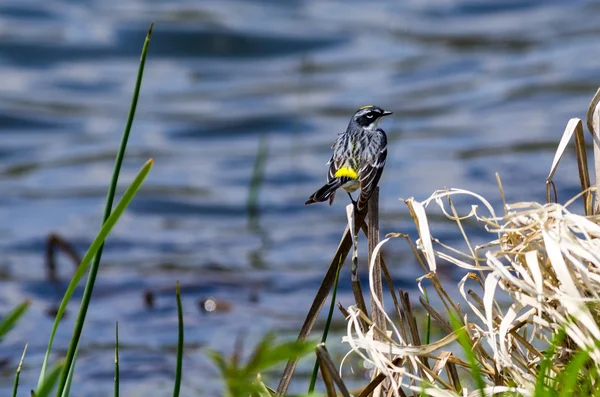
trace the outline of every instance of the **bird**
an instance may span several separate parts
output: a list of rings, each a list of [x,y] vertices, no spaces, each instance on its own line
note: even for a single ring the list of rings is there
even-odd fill
[[[386,162],[387,152],[387,135],[379,126],[383,117],[394,113],[369,104],[358,109],[352,117],[346,130],[338,135],[336,141],[332,146],[333,154],[328,163],[329,167],[326,184],[310,196],[305,205],[328,201],[330,205],[333,203],[337,189],[342,188],[347,192],[354,207],[360,211],[364,208],[377,185],[382,174]],[[351,193],[361,188],[358,200],[354,200]]]

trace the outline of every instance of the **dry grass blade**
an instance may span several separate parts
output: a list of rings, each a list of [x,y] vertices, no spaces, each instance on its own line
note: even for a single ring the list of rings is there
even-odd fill
[[[559,163],[563,156],[568,144],[570,141],[578,126],[581,128],[581,120],[578,118],[572,118],[568,122],[561,139],[554,157],[550,170],[549,174],[546,179],[546,201],[551,203],[551,196],[550,187],[552,183],[552,179],[557,169]]]
[[[334,381],[343,397],[350,397],[350,394],[343,381],[339,375],[337,371],[336,367],[331,358],[324,344],[321,344],[316,347],[316,351],[321,367],[321,371],[325,379],[326,376]]]
[[[383,272],[388,288],[390,294],[395,308],[399,318],[398,317],[400,331],[403,332],[403,328],[404,329],[400,312],[400,308],[399,303],[394,290],[395,290],[393,283],[386,264],[384,259],[381,255],[379,258],[381,268]],[[362,228],[365,236],[369,237],[369,229],[366,223],[363,223]],[[408,238],[407,234],[400,237],[403,237]],[[403,334],[404,339],[407,337]]]
[[[595,214],[599,213],[600,207],[600,201],[598,198],[598,194],[600,194],[600,88],[599,88],[590,102],[586,116],[586,120],[589,132],[591,133],[593,138],[594,160],[594,166],[596,182],[595,184],[596,188],[596,199],[594,205],[594,212]]]
[[[399,289],[399,293],[402,306],[402,311],[403,319],[408,326],[410,338],[411,343],[417,346],[421,344],[420,339],[418,328],[415,317],[412,311],[412,306],[411,306],[409,297],[407,293]]]
[[[575,134],[575,145],[579,176],[584,205],[584,211],[585,215],[593,215],[593,197],[590,191],[591,184],[590,179],[588,165],[587,154],[582,123],[580,122],[576,125]]]
[[[349,316],[349,315],[348,311],[344,308],[340,302],[338,302],[337,306],[344,318],[348,318]]]
[[[368,397],[387,377],[383,374],[378,374],[361,392],[357,397]],[[391,362],[395,365],[399,365],[401,363],[402,359],[398,357]],[[400,396],[406,397],[406,394],[400,389]]]
[[[420,297],[420,302],[428,313],[435,319],[438,325],[441,329],[447,333],[453,332],[451,325],[443,318],[441,314],[436,311],[429,303],[427,303],[423,297]]]
[[[424,248],[421,250],[426,260],[429,271],[435,272],[437,268],[435,257],[431,241],[431,235],[429,231],[429,227],[426,221],[425,209],[422,204],[411,199],[406,201],[406,202],[418,229],[420,238],[417,242],[418,247],[422,246]]]
[[[445,366],[447,373],[448,378],[451,385],[451,389],[456,391],[459,395],[462,391],[462,386],[458,374],[455,363],[451,362],[447,362]]]
[[[598,89],[590,102],[586,115],[586,121],[588,130],[593,137],[599,131],[594,123],[594,117],[596,117],[598,104],[600,101],[600,87]]]
[[[328,368],[325,363],[321,360],[317,360],[324,384],[326,389],[327,397],[336,397],[337,393],[336,393],[334,381]]]

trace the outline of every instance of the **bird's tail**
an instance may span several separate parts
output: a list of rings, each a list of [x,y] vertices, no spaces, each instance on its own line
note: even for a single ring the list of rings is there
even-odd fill
[[[342,185],[340,178],[334,178],[310,196],[308,200],[305,203],[305,205],[309,205],[318,202],[323,202],[329,200],[330,206],[333,202],[335,197],[335,193],[338,188]]]

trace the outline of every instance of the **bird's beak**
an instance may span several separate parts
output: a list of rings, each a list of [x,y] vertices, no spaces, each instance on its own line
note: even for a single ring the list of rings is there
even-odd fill
[[[393,112],[389,111],[383,111],[382,116],[387,116],[393,114]]]

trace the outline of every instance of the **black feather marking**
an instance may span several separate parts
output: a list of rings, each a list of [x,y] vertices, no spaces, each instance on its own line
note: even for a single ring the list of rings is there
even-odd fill
[[[329,200],[331,204],[335,195],[335,191],[341,186],[341,180],[338,178],[330,181],[311,195],[304,205],[309,205],[318,202],[323,202]]]
[[[365,207],[373,191],[378,184],[386,162],[387,154],[386,145],[379,152],[377,157],[370,162],[366,162],[359,171],[360,191],[360,195],[358,201],[358,209],[361,210]]]

